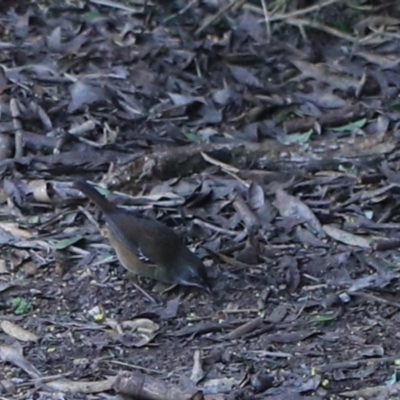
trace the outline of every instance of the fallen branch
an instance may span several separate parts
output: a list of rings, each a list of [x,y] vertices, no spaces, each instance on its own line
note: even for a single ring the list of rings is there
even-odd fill
[[[320,170],[326,168],[336,168],[342,165],[355,166],[360,165],[364,166],[379,162],[396,149],[397,139],[389,133],[364,136],[357,136],[353,138],[345,137],[341,139],[333,140],[323,139],[309,142],[302,145],[297,144],[284,145],[274,140],[267,140],[262,143],[201,144],[170,148],[138,157],[134,161],[121,166],[117,166],[113,174],[112,187],[120,187],[139,179],[168,179],[174,177],[180,177],[200,172],[210,165],[204,157],[204,153],[209,157],[242,170],[250,168],[282,172],[293,174],[298,174],[300,168],[310,171]]]

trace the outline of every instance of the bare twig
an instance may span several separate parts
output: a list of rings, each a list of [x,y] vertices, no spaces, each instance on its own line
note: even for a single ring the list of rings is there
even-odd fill
[[[241,6],[242,5],[247,1],[245,0],[235,0],[231,2],[230,2],[211,18],[205,21],[204,22],[195,32],[195,36],[198,36],[202,34],[206,29],[217,21],[225,14],[231,9],[235,6],[236,8]]]
[[[304,8],[285,14],[278,14],[274,15],[269,18],[269,22],[273,22],[286,19],[291,18],[310,13],[314,11],[318,10],[342,0],[327,0],[324,2],[319,2],[316,4],[309,7]],[[250,4],[247,4],[243,7],[256,13],[261,15],[265,15],[264,11],[258,7]]]
[[[266,26],[266,30],[267,42],[269,43],[271,39],[271,29],[269,16],[268,9],[266,2],[266,0],[261,0],[264,16]]]
[[[306,26],[323,31],[339,38],[353,43],[360,41],[357,37],[346,34],[336,29],[317,22],[316,21],[312,21],[305,19],[289,18],[285,21],[289,24],[295,25],[301,27]]]
[[[17,102],[13,97],[10,101],[10,109],[13,120],[13,123],[15,131],[15,159],[19,159],[23,157],[23,145],[22,136],[23,134],[22,129],[22,125],[19,119],[20,115],[20,111]]]

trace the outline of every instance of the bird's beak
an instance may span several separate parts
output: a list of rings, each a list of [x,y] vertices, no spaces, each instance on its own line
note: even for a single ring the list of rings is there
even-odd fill
[[[209,284],[208,283],[196,283],[192,282],[184,283],[180,282],[180,284],[183,284],[187,286],[195,287],[204,291],[211,295],[213,294],[213,293]]]

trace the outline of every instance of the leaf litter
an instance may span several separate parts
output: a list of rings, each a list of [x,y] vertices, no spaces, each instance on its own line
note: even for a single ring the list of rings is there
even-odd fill
[[[400,238],[397,208],[399,203],[398,98],[400,70],[397,31],[400,11],[397,4],[379,5],[367,1],[363,10],[353,10],[354,28],[343,33],[330,19],[336,13],[343,17],[344,2],[329,0],[290,10],[285,2],[216,1],[196,2],[135,2],[97,1],[49,4],[21,1],[1,2],[2,35],[0,63],[0,162],[2,177],[0,239],[1,245],[0,296],[1,363],[0,394],[28,399],[54,391],[81,398],[117,393],[164,399],[332,398],[336,396],[386,398],[399,393],[397,380],[399,304],[397,300]],[[163,221],[185,237],[189,246],[203,259],[212,280],[213,297],[182,288],[168,289],[145,279],[139,283],[158,301],[152,303],[138,291],[129,274],[119,265],[102,231],[102,218],[70,184],[78,177],[107,187],[113,202]]]

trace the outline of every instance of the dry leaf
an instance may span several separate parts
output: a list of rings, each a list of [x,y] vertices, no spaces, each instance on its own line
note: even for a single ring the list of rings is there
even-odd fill
[[[10,321],[4,320],[0,322],[0,328],[8,335],[14,338],[24,342],[33,341],[35,342],[39,340],[39,337],[25,329],[17,325]]]

